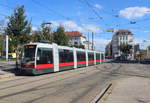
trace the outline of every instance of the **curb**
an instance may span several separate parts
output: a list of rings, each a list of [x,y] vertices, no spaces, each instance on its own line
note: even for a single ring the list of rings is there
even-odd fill
[[[0,81],[2,79],[15,77],[15,74],[7,73],[9,74],[6,74],[0,75]]]
[[[100,101],[106,93],[112,86],[112,83],[110,83],[110,84],[105,87],[107,88],[104,88],[93,100],[89,103],[99,103]]]

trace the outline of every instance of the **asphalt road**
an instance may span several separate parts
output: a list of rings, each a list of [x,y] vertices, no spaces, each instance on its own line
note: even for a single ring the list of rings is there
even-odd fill
[[[88,103],[94,99],[107,84],[113,82],[111,81],[126,77],[131,76],[150,78],[150,65],[138,64],[131,64],[111,63],[108,63],[99,65],[95,66],[92,66],[84,68],[79,68],[75,70],[71,70],[62,72],[43,75],[37,76],[17,76],[9,80],[9,79],[4,81],[0,80],[0,103]]]

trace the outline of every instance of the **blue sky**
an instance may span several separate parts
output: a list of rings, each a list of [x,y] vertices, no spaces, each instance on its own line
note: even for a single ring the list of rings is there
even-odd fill
[[[6,22],[6,17],[3,15],[10,16],[12,12],[13,14],[13,8],[14,8],[18,5],[23,5],[25,6],[26,14],[28,20],[31,20],[33,27],[33,29],[37,29],[42,22],[53,22],[52,27],[54,31],[56,27],[60,25],[60,24],[65,26],[65,29],[70,31],[77,30],[85,34],[85,36],[86,36],[92,32],[94,32],[95,40],[95,44],[96,48],[100,50],[104,50],[105,45],[108,43],[112,36],[112,33],[106,33],[102,32],[102,31],[113,28],[116,29],[128,29],[133,31],[135,42],[145,46],[150,44],[150,35],[149,37],[150,31],[150,1],[148,0],[94,0],[1,0],[0,7],[0,20],[5,20]],[[147,40],[147,43],[142,43],[143,40]],[[131,22],[135,22],[135,24],[131,24]]]

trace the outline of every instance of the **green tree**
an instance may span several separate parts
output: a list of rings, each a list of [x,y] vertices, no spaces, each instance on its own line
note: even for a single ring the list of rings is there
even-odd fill
[[[130,50],[132,49],[132,45],[127,44],[123,43],[119,46],[119,48],[122,53],[121,57],[123,57],[123,59],[127,59],[127,55],[130,54]]]
[[[8,35],[10,39],[9,40],[9,45],[10,43],[9,47],[11,47],[10,50],[15,51],[13,50],[18,51],[19,47],[24,44],[28,42],[29,42],[30,39],[29,38],[30,36],[29,35],[31,31],[31,26],[30,21],[29,23],[27,19],[26,21],[26,18],[25,13],[24,6],[18,6],[14,11],[14,12],[9,18],[9,19],[6,30],[5,29],[5,34],[7,34]]]
[[[42,26],[39,28],[39,29],[32,32],[31,39],[32,42],[38,42],[42,40],[47,40],[51,42],[53,42],[53,32],[52,34],[51,29],[48,25],[47,27],[44,23],[40,25]]]
[[[30,41],[33,42],[39,42],[41,39],[41,31],[35,30],[37,31],[32,32],[32,35],[30,35]]]
[[[61,27],[58,27],[56,32],[54,34],[54,42],[58,44],[59,45],[61,45],[68,46],[69,38],[66,34],[65,31],[64,27],[60,26]]]
[[[41,26],[41,36],[40,34],[41,40],[47,40],[52,42],[53,40],[53,36],[51,30],[52,29],[48,26],[47,26],[43,23]]]
[[[29,42],[30,38],[29,40],[30,36],[29,35],[31,31],[31,26],[30,21],[29,23],[27,19],[26,21],[25,11],[24,6],[17,6],[19,7],[15,8],[14,12],[9,18],[8,16],[9,20],[7,24],[7,27],[5,31],[5,34],[9,36],[9,47],[12,53],[12,51],[15,51],[17,56],[16,59],[16,66],[18,66],[17,64],[18,64],[19,51],[22,49],[20,47],[24,44],[28,42]],[[19,67],[15,67],[17,68]]]
[[[121,43],[121,45],[119,47],[120,51],[124,53],[129,53],[132,47],[131,45],[123,43]]]

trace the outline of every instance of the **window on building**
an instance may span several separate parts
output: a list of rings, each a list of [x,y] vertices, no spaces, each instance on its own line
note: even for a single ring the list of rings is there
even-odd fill
[[[79,44],[77,43],[79,42],[74,42],[75,45]]]

